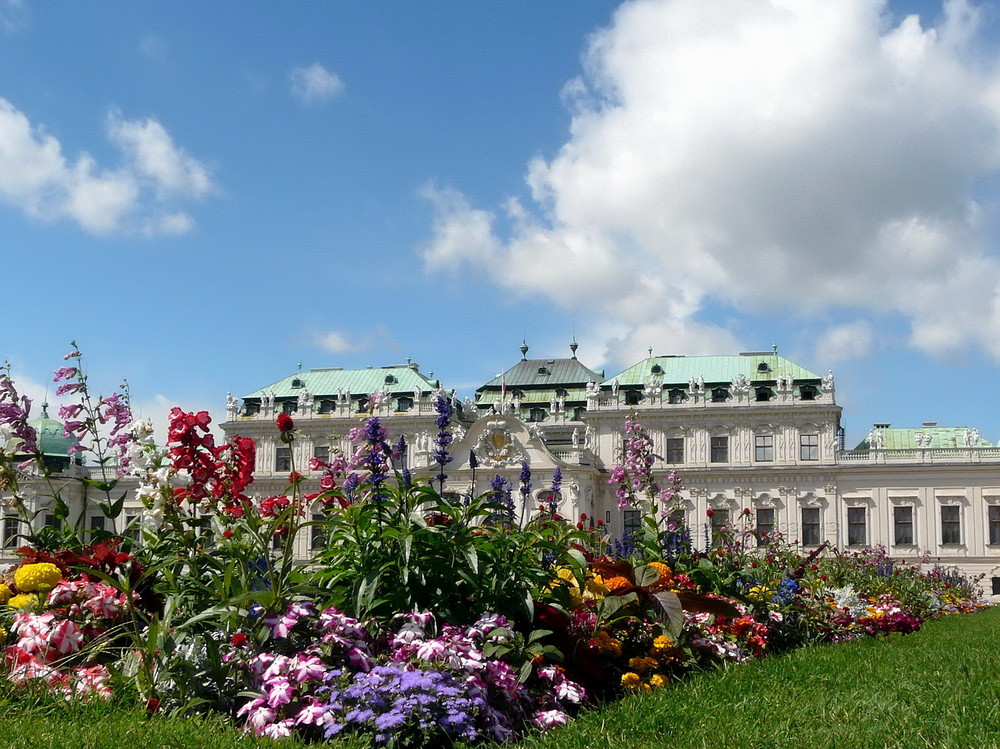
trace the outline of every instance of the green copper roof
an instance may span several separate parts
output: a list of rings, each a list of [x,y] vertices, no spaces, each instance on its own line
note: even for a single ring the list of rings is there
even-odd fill
[[[429,379],[417,370],[414,365],[398,365],[378,368],[352,369],[329,368],[325,369],[312,369],[294,374],[265,387],[247,394],[243,398],[260,398],[264,392],[273,393],[276,398],[293,397],[304,391],[319,399],[325,396],[337,395],[339,391],[348,392],[355,396],[373,393],[384,389],[391,394],[412,394],[417,386],[423,395],[438,387],[438,381]]]
[[[516,365],[479,388],[477,392],[488,390],[499,390],[505,382],[508,392],[513,388],[552,389],[562,387],[568,390],[574,385],[584,387],[589,382],[600,382],[603,378],[602,374],[588,368],[573,357],[563,359],[543,359],[521,360]]]
[[[552,398],[557,398],[556,387],[546,389],[538,389],[524,390],[521,400],[524,405],[538,403],[548,404]],[[585,388],[561,388],[567,392],[563,397],[567,403],[587,401],[587,393]],[[500,401],[500,389],[478,393],[477,403],[481,405],[487,405]],[[511,391],[518,388],[508,388],[506,401],[510,402],[513,396]]]
[[[967,434],[973,431],[963,427],[950,427],[924,426],[917,428],[877,428],[872,431],[881,432],[882,441],[880,449],[893,450],[931,449],[962,448],[970,446],[979,447],[994,447],[991,443],[975,434],[975,443],[971,445],[966,444]],[[873,448],[868,436],[856,446],[856,450],[867,450]]]
[[[36,430],[39,451],[42,455],[53,456],[67,456],[70,448],[77,444],[77,439],[63,436],[64,427],[62,423],[49,417],[44,409],[42,417],[29,421],[28,424]]]
[[[729,383],[741,372],[752,382],[773,382],[780,376],[791,376],[796,382],[812,380],[818,382],[821,378],[817,375],[775,353],[767,352],[738,355],[655,357],[645,359],[604,382],[606,386],[616,378],[621,386],[643,385],[654,375],[661,376],[664,385],[680,385],[687,386],[691,378],[703,377],[706,384]],[[661,372],[653,371],[658,366]]]

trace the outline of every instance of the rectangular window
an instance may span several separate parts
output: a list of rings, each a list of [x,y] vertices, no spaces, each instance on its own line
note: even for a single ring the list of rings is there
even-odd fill
[[[629,509],[624,511],[624,532],[626,536],[633,534],[639,530],[641,521],[640,510]]]
[[[847,541],[849,546],[864,546],[867,542],[866,515],[866,508],[862,507],[849,507],[847,510]]]
[[[131,538],[133,542],[138,542],[141,538],[141,530],[137,515],[130,514],[125,516],[125,526],[124,534]]]
[[[713,513],[710,519],[713,542],[714,543],[718,534],[729,525],[729,509],[713,509]]]
[[[991,595],[1000,595],[1000,577],[994,575],[991,579],[991,588],[992,586]]]
[[[914,545],[913,507],[909,506],[898,506],[893,508],[894,534],[894,545]]]
[[[800,459],[803,461],[810,461],[819,460],[819,434],[804,434],[800,436]]]
[[[330,448],[326,445],[314,444],[313,451],[313,457],[328,463],[330,459]]]
[[[1000,506],[996,505],[989,505],[988,510],[989,545],[1000,545]]]
[[[310,527],[310,548],[315,551],[323,548],[326,544],[326,539],[324,531],[324,526],[317,524]],[[324,515],[315,513],[311,515],[311,520],[318,523],[323,521]]]
[[[941,541],[942,545],[954,545],[961,544],[961,507],[957,506],[941,506]]]
[[[46,513],[44,520],[44,526],[53,528],[58,531],[61,527],[61,519],[52,513]]]
[[[760,462],[768,462],[773,461],[773,435],[759,435],[755,437],[755,461]]]
[[[90,530],[93,531],[101,532],[105,531],[105,524],[106,518],[102,515],[95,515],[90,517]]]
[[[757,545],[762,547],[766,542],[765,536],[769,536],[774,533],[775,525],[775,510],[772,508],[758,508],[756,511],[756,529],[759,535],[757,541]]]
[[[728,462],[728,436],[723,436],[719,437],[711,437],[710,444],[710,462],[715,463],[724,463]]]
[[[18,521],[17,517],[5,517],[3,521],[3,547],[8,549],[17,547]]]
[[[802,525],[801,530],[801,541],[803,546],[817,546],[821,544],[820,508],[803,508],[801,512]]]
[[[684,461],[684,438],[666,438],[666,462],[670,464],[682,464]]]
[[[291,470],[291,447],[277,447],[275,455],[275,472],[287,472]]]

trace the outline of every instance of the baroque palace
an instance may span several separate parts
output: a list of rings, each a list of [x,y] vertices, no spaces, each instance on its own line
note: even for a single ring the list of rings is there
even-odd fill
[[[569,358],[529,359],[526,344],[515,364],[462,402],[413,363],[356,370],[333,368],[300,371],[240,398],[228,396],[224,432],[252,438],[257,446],[257,477],[251,492],[262,497],[284,492],[291,469],[307,475],[310,457],[329,459],[333,451],[353,452],[346,434],[370,413],[380,417],[394,440],[404,434],[408,447],[406,463],[415,476],[434,476],[435,397],[452,398],[455,408],[445,490],[460,495],[485,491],[496,473],[517,486],[523,460],[532,468],[532,504],[555,499],[561,515],[575,522],[583,515],[603,521],[612,536],[620,536],[639,520],[636,511],[619,512],[608,472],[619,458],[625,418],[631,411],[652,436],[659,459],[654,467],[661,486],[672,469],[683,480],[683,509],[696,546],[706,546],[722,525],[748,523],[810,548],[826,543],[848,549],[882,545],[897,559],[933,561],[985,576],[985,592],[1000,595],[1000,449],[983,440],[976,429],[927,423],[910,429],[876,423],[861,444],[845,450],[833,375],[817,375],[780,356],[776,350],[717,356],[651,356],[610,377],[579,362],[574,341]],[[89,469],[69,462],[60,424],[46,416],[36,422],[44,449],[68,483]],[[292,415],[300,435],[290,447],[279,442],[273,420],[282,412]],[[130,498],[120,532],[141,514],[141,504]],[[552,498],[549,484],[557,466],[562,474],[562,489]],[[17,531],[16,521],[4,519],[4,547]],[[300,556],[308,558],[314,539],[300,539]],[[90,527],[103,527],[106,519],[95,515]],[[479,467],[474,473],[469,462],[474,453]],[[37,504],[46,501],[39,487]]]

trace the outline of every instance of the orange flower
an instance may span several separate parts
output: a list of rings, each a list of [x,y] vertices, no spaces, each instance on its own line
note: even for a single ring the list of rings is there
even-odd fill
[[[649,587],[654,588],[665,588],[672,582],[673,576],[672,571],[669,566],[661,562],[651,562],[648,566],[656,570],[659,574],[658,580]]]
[[[621,676],[621,685],[627,689],[634,690],[640,689],[642,685],[640,676],[633,672],[627,672]]]
[[[615,576],[605,581],[605,584],[612,593],[618,592],[632,586],[632,583],[626,578],[622,576]]]

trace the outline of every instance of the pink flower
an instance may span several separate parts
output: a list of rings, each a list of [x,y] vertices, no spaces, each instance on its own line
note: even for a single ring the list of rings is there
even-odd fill
[[[50,639],[53,646],[62,654],[66,654],[78,652],[83,641],[83,632],[77,627],[75,623],[69,620],[62,620],[52,629]]]
[[[565,725],[569,722],[569,717],[565,712],[556,709],[548,710],[538,711],[532,719],[532,723],[538,728],[544,730]]]

